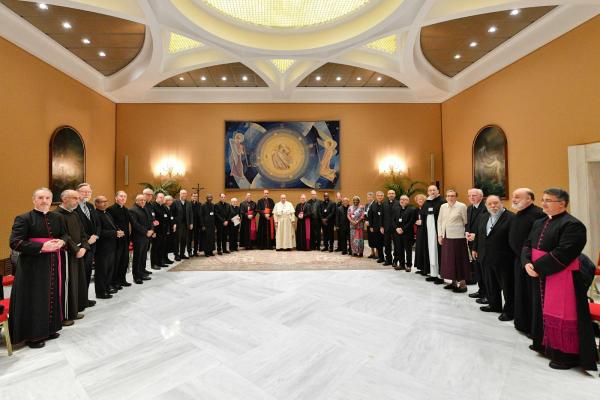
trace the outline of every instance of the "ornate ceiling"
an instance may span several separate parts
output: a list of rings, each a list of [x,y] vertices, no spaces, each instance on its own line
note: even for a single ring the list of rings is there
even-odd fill
[[[480,81],[600,13],[600,0],[295,0],[57,0],[44,3],[12,0],[0,0],[0,35],[116,102],[441,102]]]

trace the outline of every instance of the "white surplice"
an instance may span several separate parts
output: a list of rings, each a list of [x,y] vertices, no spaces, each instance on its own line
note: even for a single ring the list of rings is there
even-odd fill
[[[291,249],[295,247],[295,230],[293,224],[295,220],[295,210],[293,205],[289,201],[284,203],[280,201],[274,207],[273,214],[274,220],[277,225],[276,232],[276,249]]]

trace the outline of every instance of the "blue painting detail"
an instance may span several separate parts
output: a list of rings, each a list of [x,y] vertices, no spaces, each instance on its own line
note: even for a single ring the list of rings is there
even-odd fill
[[[225,189],[340,189],[340,127],[339,121],[287,122],[269,122],[227,121],[225,128]]]

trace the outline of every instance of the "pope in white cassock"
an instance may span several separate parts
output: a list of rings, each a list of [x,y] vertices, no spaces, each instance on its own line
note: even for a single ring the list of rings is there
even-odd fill
[[[295,220],[295,210],[293,205],[286,200],[286,195],[282,194],[278,203],[274,205],[273,214],[276,230],[276,250],[282,250],[280,249],[288,250],[293,248],[295,244],[295,230],[293,224]]]

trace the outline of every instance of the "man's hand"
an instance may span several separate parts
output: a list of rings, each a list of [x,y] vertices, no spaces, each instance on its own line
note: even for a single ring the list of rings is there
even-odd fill
[[[59,240],[55,239],[51,240],[43,243],[41,251],[44,252],[53,252],[61,248],[63,246],[59,246],[58,241],[59,243]],[[62,240],[60,240],[60,242],[62,242]]]
[[[384,234],[384,229],[382,226],[380,229],[380,233],[383,234]]]
[[[529,276],[537,278],[539,275],[534,269],[533,264],[529,263],[528,262],[525,266],[526,271]]]
[[[189,225],[189,230],[192,230],[194,225],[192,224]]]
[[[228,221],[224,221],[223,224],[224,226],[228,226]]]
[[[147,237],[151,237],[154,233],[154,231],[152,230],[148,230],[146,234]]]
[[[442,236],[438,236],[438,241],[439,245],[443,245],[443,238]]]
[[[158,220],[153,220],[153,224],[154,226],[158,226],[160,224]]]
[[[369,222],[367,221],[365,221],[365,227],[369,227]]]
[[[478,257],[478,253],[474,250],[472,250],[471,253],[473,259],[476,260]]]
[[[97,241],[98,237],[97,235],[91,235],[87,242],[91,245],[92,244],[93,244]]]
[[[86,255],[86,250],[85,248],[81,248],[77,251],[76,256],[76,258],[80,258],[84,257],[85,253]]]
[[[177,226],[175,223],[173,226],[173,232],[176,232]]]
[[[420,220],[418,220],[414,223],[418,226],[421,226],[422,225],[422,221]]]
[[[117,238],[120,238],[125,236],[125,235],[124,231],[120,230],[119,231],[118,229],[116,234]]]
[[[396,232],[400,235],[404,233],[403,232],[402,228],[396,228]]]

